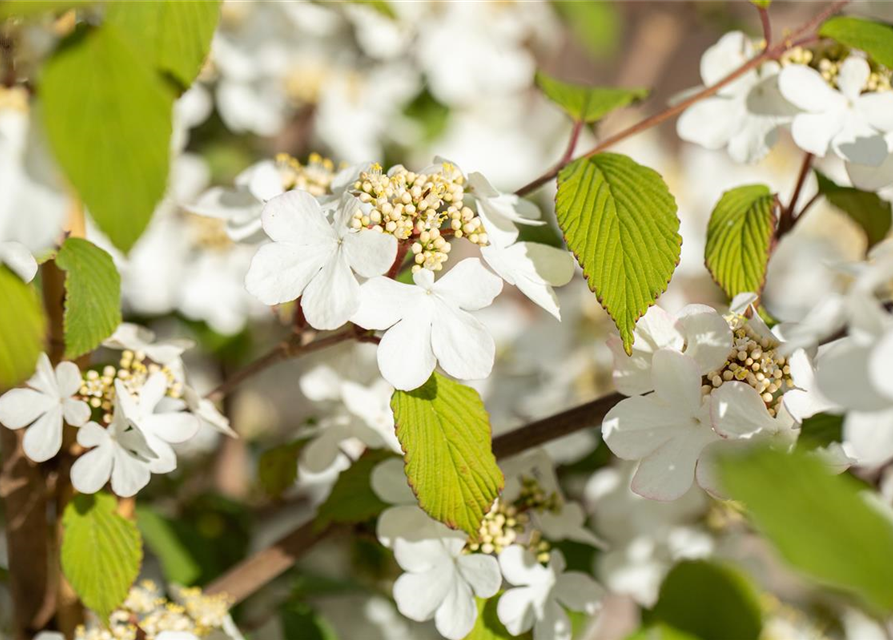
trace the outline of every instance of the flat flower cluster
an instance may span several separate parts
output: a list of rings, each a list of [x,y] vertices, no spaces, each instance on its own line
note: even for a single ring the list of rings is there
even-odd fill
[[[471,538],[431,519],[417,506],[398,459],[382,462],[372,473],[372,486],[381,499],[393,505],[378,518],[377,534],[381,544],[393,550],[397,562],[404,571],[394,584],[393,594],[400,612],[414,621],[434,620],[438,632],[449,640],[460,640],[470,634],[479,613],[474,598],[493,598],[506,584],[497,604],[497,617],[514,636],[533,630],[534,640],[570,640],[572,632],[566,609],[593,614],[599,610],[604,591],[587,573],[566,570],[564,556],[550,545],[567,539],[593,546],[602,544],[585,526],[582,507],[562,498],[550,458],[538,450],[505,463],[506,488],[484,520],[477,537]]]
[[[812,49],[794,48],[778,61],[768,61],[721,89],[716,96],[700,101],[688,109],[679,119],[677,130],[680,137],[710,149],[726,148],[736,162],[756,162],[762,159],[777,142],[779,129],[790,127],[794,141],[802,149],[819,157],[832,153],[845,161],[850,178],[858,188],[876,190],[893,182],[893,93],[890,86],[891,71],[859,53],[837,46]],[[765,43],[755,42],[740,32],[730,32],[704,53],[701,62],[701,75],[705,85],[715,84],[742,64],[759,54]]]

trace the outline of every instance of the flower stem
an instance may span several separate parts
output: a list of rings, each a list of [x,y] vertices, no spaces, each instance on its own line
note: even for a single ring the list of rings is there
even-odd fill
[[[807,178],[811,169],[814,156],[810,153],[806,153],[804,157],[791,199],[787,207],[783,208],[780,216],[777,235],[780,238],[789,233],[796,223],[795,210]]]

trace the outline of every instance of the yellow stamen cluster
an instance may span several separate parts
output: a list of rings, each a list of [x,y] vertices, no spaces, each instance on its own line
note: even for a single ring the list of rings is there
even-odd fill
[[[439,271],[448,257],[449,245],[440,231],[445,223],[455,237],[465,237],[475,244],[486,245],[488,240],[481,221],[473,210],[463,204],[465,192],[465,178],[457,168],[449,163],[443,163],[440,168],[430,173],[415,173],[399,165],[384,174],[380,165],[375,165],[368,171],[361,173],[352,190],[362,202],[371,205],[358,212],[350,223],[353,229],[366,228],[393,235],[399,240],[418,239],[412,249],[415,256],[414,272],[422,268]]]
[[[75,640],[134,640],[138,637],[152,640],[165,631],[178,631],[190,633],[200,637],[208,636],[222,628],[232,603],[225,595],[206,596],[197,588],[180,589],[175,595],[178,603],[163,597],[154,582],[146,580],[132,587],[127,599],[110,617],[108,628],[87,628],[83,625],[78,627],[75,634]]]
[[[309,155],[307,164],[303,164],[293,157],[285,153],[279,153],[276,157],[276,163],[281,175],[284,190],[300,189],[308,192],[315,197],[321,196],[330,192],[331,184],[335,176],[335,166],[332,160],[315,153]]]
[[[783,394],[794,386],[790,373],[790,367],[785,358],[777,353],[778,343],[771,338],[761,337],[746,323],[746,319],[735,316],[730,321],[733,331],[733,345],[727,360],[720,369],[708,373],[702,380],[702,392],[705,396],[726,382],[745,382],[758,391],[771,416],[775,416],[780,408]]]
[[[83,383],[79,391],[80,398],[89,403],[92,408],[103,411],[102,421],[106,424],[111,424],[115,395],[115,380],[121,380],[128,391],[135,394],[152,374],[162,371],[168,380],[167,395],[173,398],[181,398],[183,391],[182,383],[168,367],[160,365],[148,359],[144,353],[125,350],[121,355],[118,366],[106,365],[101,372],[92,369],[85,372]]]
[[[190,234],[193,244],[199,249],[218,251],[227,251],[235,244],[227,233],[225,220],[191,213],[183,211],[182,215]]]
[[[850,51],[844,47],[833,46],[816,53],[802,47],[795,47],[786,52],[780,60],[782,66],[793,64],[798,64],[811,66],[816,69],[830,86],[838,88],[838,80],[841,66],[849,55]],[[873,61],[869,61],[871,72],[862,92],[883,92],[892,90],[893,72],[889,69]]]
[[[550,543],[544,539],[540,531],[531,527],[530,512],[555,511],[561,507],[560,497],[555,493],[547,494],[536,479],[525,476],[521,478],[522,487],[518,498],[511,504],[504,503],[501,499],[497,499],[491,509],[485,516],[479,529],[477,539],[469,539],[465,548],[466,553],[498,554],[505,548],[513,544],[522,544],[536,556],[539,562],[548,564],[550,557]]]

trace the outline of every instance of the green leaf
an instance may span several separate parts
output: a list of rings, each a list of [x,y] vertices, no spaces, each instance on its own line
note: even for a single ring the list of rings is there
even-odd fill
[[[768,9],[771,4],[773,0],[749,0],[753,5],[759,8]]]
[[[46,323],[41,304],[32,287],[21,280],[5,266],[0,265],[0,307],[3,311],[0,315],[0,388],[15,386],[34,373],[38,357],[43,350]]]
[[[700,640],[699,638],[683,631],[662,623],[650,625],[639,630],[625,639],[627,640]]]
[[[564,110],[574,120],[589,123],[597,121],[613,110],[624,107],[638,100],[644,99],[649,93],[648,89],[642,88],[629,89],[604,87],[593,87],[567,83],[553,78],[539,71],[536,75],[536,82],[545,95]]]
[[[290,487],[296,482],[298,470],[298,457],[302,449],[309,440],[305,438],[269,449],[260,456],[258,467],[259,480],[264,490],[269,496],[278,499]]]
[[[143,506],[137,506],[137,525],[145,541],[146,545],[161,563],[165,578],[169,582],[180,585],[189,586],[193,585],[201,574],[201,568],[188,549],[180,539],[171,521],[161,515],[151,507]]]
[[[676,565],[665,578],[661,586],[658,601],[651,613],[653,621],[660,621],[703,640],[757,640],[762,631],[762,618],[758,595],[745,576],[731,567],[707,561],[683,561]]]
[[[882,199],[875,193],[863,191],[855,188],[838,185],[820,172],[816,171],[819,191],[831,204],[846,214],[863,229],[867,236],[869,248],[884,239],[890,231],[891,225],[891,203]]]
[[[577,41],[585,47],[594,58],[603,58],[617,51],[623,33],[621,17],[613,3],[604,1],[592,0],[581,1],[577,0],[562,0],[554,2],[554,6],[573,32]]]
[[[112,258],[107,252],[86,240],[69,237],[63,244],[56,257],[56,265],[66,273],[65,286],[66,292],[64,318],[64,333],[67,358],[74,359],[97,348],[101,342],[112,334],[121,322],[121,280]]]
[[[433,518],[452,528],[458,528],[476,537],[482,519],[503,487],[504,479],[491,450],[491,433],[488,414],[477,392],[435,372],[424,385],[413,391],[395,391],[391,403],[397,426],[397,436],[405,453],[406,474],[423,510]]]
[[[368,6],[389,19],[396,20],[398,17],[391,5],[385,0],[349,0],[354,4],[363,5]]]
[[[476,598],[478,614],[474,627],[470,634],[466,636],[463,640],[532,640],[532,633],[528,632],[518,636],[512,636],[498,618],[497,611],[498,601],[502,591],[495,596],[488,599]]]
[[[169,162],[169,141],[171,134],[172,96],[165,88],[162,80],[131,47],[113,25],[104,25],[98,28],[81,29],[67,39],[46,64],[40,85],[45,129],[56,158],[89,210],[94,220],[115,246],[126,252],[132,247],[147,225],[154,209],[165,193]]]
[[[332,523],[349,524],[365,522],[379,515],[389,505],[379,499],[371,487],[370,479],[372,471],[379,463],[393,455],[388,451],[368,451],[348,468],[340,474],[331,492],[326,500],[320,507],[317,514],[316,525],[320,530]]]
[[[872,20],[851,16],[836,16],[823,23],[819,31],[820,36],[829,37],[844,45],[862,50],[879,63],[889,68],[893,68],[893,25]]]
[[[667,286],[679,259],[681,247],[676,202],[659,174],[620,154],[605,153],[577,160],[559,172],[556,213],[567,244],[578,260],[591,289],[617,325],[627,353],[631,353],[635,324]]]
[[[842,442],[842,432],[844,416],[825,413],[819,413],[804,420],[800,429],[800,434],[797,440],[797,448],[803,450],[811,450],[821,447],[825,447],[834,442]]]
[[[154,0],[150,2],[135,2],[128,0],[118,0],[108,5],[106,19],[117,26],[133,40],[160,71],[170,73],[184,88],[188,88],[198,74],[209,51],[212,37],[218,21],[220,10],[220,0]]]
[[[719,463],[724,488],[731,497],[744,502],[755,524],[776,547],[790,564],[821,583],[855,593],[879,610],[889,614],[893,609],[893,522],[879,505],[870,504],[861,490],[865,487],[847,475],[831,475],[819,457],[797,452],[790,454],[769,450],[755,450],[742,457],[728,457]]]
[[[337,640],[338,636],[332,626],[309,605],[305,603],[292,601],[287,603],[280,608],[280,620],[282,624],[282,630],[284,638],[291,638],[303,640]]]
[[[81,8],[95,4],[94,0],[6,0],[0,3],[0,20],[12,17],[26,19],[38,16],[44,13],[59,13],[74,8]]]
[[[773,244],[773,240],[776,228],[775,199],[769,188],[764,185],[748,185],[735,188],[725,192],[713,210],[708,226],[705,253],[705,263],[712,276],[730,299],[742,292],[761,293],[765,282],[766,271]]]
[[[94,495],[77,495],[66,508],[63,517],[64,534],[61,551],[61,563],[64,574],[84,604],[105,620],[126,599],[129,589],[138,576],[142,557],[142,542],[136,524],[116,513],[117,500],[107,493],[101,492]]]

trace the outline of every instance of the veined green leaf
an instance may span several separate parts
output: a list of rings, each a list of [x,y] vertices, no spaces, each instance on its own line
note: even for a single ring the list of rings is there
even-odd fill
[[[819,35],[831,38],[844,45],[862,50],[878,62],[889,68],[893,68],[893,25],[868,19],[851,16],[837,16],[829,19],[820,27]]]
[[[131,248],[147,225],[154,209],[165,193],[168,170],[173,98],[161,79],[112,24],[79,30],[67,39],[46,64],[40,84],[44,125],[56,158],[98,225],[116,247],[126,252]]]
[[[593,87],[567,83],[553,78],[539,71],[536,76],[536,82],[546,96],[560,107],[576,121],[591,123],[600,119],[613,110],[624,107],[635,101],[643,99],[649,94],[648,89],[642,88],[627,89],[623,88]]]
[[[368,451],[348,468],[340,474],[331,492],[326,500],[319,508],[315,524],[320,530],[332,523],[349,524],[365,522],[379,515],[388,505],[379,498],[372,489],[370,479],[373,469],[382,461],[395,455],[389,451],[381,450],[377,451]]]
[[[0,264],[0,315],[0,388],[15,386],[34,373],[38,357],[43,350],[46,323],[41,304],[32,286],[26,284],[6,267]]]
[[[888,507],[871,503],[862,485],[847,475],[832,475],[818,457],[798,452],[791,454],[770,450],[756,450],[741,456],[730,456],[720,461],[720,475],[725,490],[732,498],[744,502],[755,524],[776,547],[790,564],[821,583],[857,594],[881,613],[893,612],[893,524]]]
[[[294,484],[297,478],[298,468],[298,455],[309,439],[304,438],[269,449],[262,454],[259,461],[258,470],[260,483],[269,497],[280,498],[283,492]]]
[[[708,227],[705,254],[705,264],[713,277],[730,299],[742,292],[760,293],[764,286],[767,267],[772,248],[776,225],[774,196],[766,185],[748,185],[735,188],[725,192],[712,212]]]
[[[405,452],[406,474],[423,510],[449,527],[461,529],[475,537],[483,517],[490,508],[505,483],[492,452],[489,417],[477,392],[435,372],[424,385],[413,391],[395,391],[391,403],[397,426],[397,436]]]
[[[94,495],[77,495],[66,508],[63,517],[64,532],[61,551],[61,561],[63,572],[83,603],[105,620],[126,598],[129,590],[139,574],[142,557],[142,541],[136,524],[116,513],[117,502],[113,496],[101,492]]]
[[[121,322],[121,280],[112,258],[107,252],[86,240],[69,237],[63,244],[56,257],[56,265],[66,273],[65,286],[66,292],[64,318],[64,332],[67,358],[74,359],[97,348],[101,342],[112,334]]]
[[[627,352],[631,352],[635,324],[667,286],[679,259],[681,247],[676,202],[658,173],[620,154],[605,153],[580,159],[566,166],[559,174],[556,201],[556,214],[567,244],[578,260],[590,287],[616,324]]]
[[[191,84],[197,75],[209,51],[212,37],[218,21],[220,10],[220,0],[153,0],[149,2],[135,2],[128,0],[116,0],[108,4],[106,19],[117,26],[133,40],[160,71],[170,73],[185,89]]]
[[[683,561],[676,565],[667,576],[661,586],[658,601],[653,610],[651,619],[663,622],[676,629],[703,640],[758,640],[762,630],[762,617],[758,595],[749,580],[741,573],[729,566],[705,561]]]
[[[832,205],[845,213],[865,231],[869,248],[884,239],[890,231],[893,215],[891,215],[891,203],[882,199],[875,193],[863,191],[855,188],[838,185],[820,172],[816,171],[819,191]],[[893,30],[889,36],[893,39]]]

